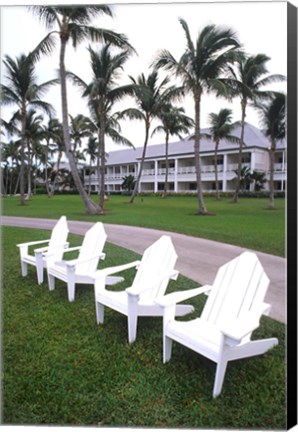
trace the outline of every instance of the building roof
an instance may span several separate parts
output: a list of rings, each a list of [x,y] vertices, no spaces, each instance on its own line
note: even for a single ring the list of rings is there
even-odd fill
[[[135,163],[142,158],[143,147],[138,147],[134,149],[127,149],[112,151],[108,153],[106,165],[110,165]],[[266,149],[270,148],[270,140],[263,134],[261,130],[246,122],[244,134],[244,141],[245,147],[251,148],[252,147]],[[193,155],[194,151],[194,140],[188,138],[175,142],[171,142],[169,146],[169,157],[186,155],[188,154]],[[165,156],[165,144],[164,144],[149,145],[147,147],[145,160],[154,159]],[[214,142],[205,138],[201,138],[201,153],[214,153]],[[225,151],[234,150],[238,148],[237,144],[231,143],[226,140],[222,140],[219,145],[219,151]],[[277,144],[277,149],[284,149],[286,146],[286,140],[280,140]],[[239,138],[240,138],[240,125],[235,127],[233,134]],[[210,133],[209,127],[201,130],[202,133]]]

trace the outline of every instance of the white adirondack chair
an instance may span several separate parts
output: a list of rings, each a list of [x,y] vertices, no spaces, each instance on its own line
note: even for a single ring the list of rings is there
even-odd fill
[[[105,255],[103,251],[107,236],[103,225],[101,222],[97,222],[86,232],[81,246],[69,248],[64,250],[64,253],[74,251],[79,251],[78,258],[71,260],[66,260],[54,261],[51,256],[48,257],[47,262],[47,267],[49,290],[55,290],[55,278],[59,279],[67,283],[68,300],[71,302],[75,300],[75,284],[93,284],[93,280],[92,276],[96,270],[100,259],[104,259]],[[122,278],[115,278],[109,281],[112,284],[124,279]]]
[[[45,240],[35,241],[17,244],[20,252],[21,272],[22,276],[27,276],[28,272],[28,264],[36,267],[38,284],[43,283],[44,272],[44,268],[46,268],[46,263],[45,254],[52,257],[56,260],[60,260],[63,254],[63,250],[68,247],[67,237],[69,232],[67,221],[65,216],[61,216],[51,232],[51,237]],[[34,249],[34,255],[29,253],[29,247],[42,244],[46,244],[46,246]]]
[[[229,361],[262,354],[279,343],[276,338],[250,341],[252,333],[258,326],[262,314],[269,315],[270,304],[264,303],[264,298],[269,284],[269,280],[256,255],[250,252],[244,252],[238,257],[219,268],[212,286],[206,286],[182,292],[171,293],[157,302],[164,309],[163,328],[163,363],[167,362],[171,359],[172,341],[176,341],[183,345],[212,360],[217,364],[213,393],[214,398],[221,393],[226,367]],[[174,317],[176,303],[190,298],[202,293],[207,293],[208,297],[200,317],[186,322],[177,321]]]
[[[104,322],[104,305],[127,316],[128,322],[128,340],[131,344],[136,338],[138,316],[162,316],[162,309],[156,305],[155,300],[164,295],[170,279],[177,279],[178,273],[174,268],[177,258],[175,250],[170,237],[163,236],[145,250],[141,260],[126,264],[97,271],[94,277],[96,312],[97,324]],[[129,288],[118,292],[105,289],[106,279],[109,275],[115,274],[136,266],[137,271],[132,284]],[[184,315],[193,311],[193,307],[189,305],[178,305],[176,312],[179,315]]]

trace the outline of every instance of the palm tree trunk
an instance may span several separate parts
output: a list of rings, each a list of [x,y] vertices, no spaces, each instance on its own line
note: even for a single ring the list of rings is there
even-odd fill
[[[244,141],[244,132],[245,124],[246,108],[247,102],[245,98],[241,101],[242,114],[241,121],[241,133],[239,146],[238,161],[237,178],[236,183],[236,187],[232,201],[233,203],[237,203],[240,189],[241,178],[242,160],[242,152]]]
[[[91,170],[92,160],[92,156],[90,156],[90,163],[89,174],[89,178],[88,191],[89,197],[91,194]]]
[[[129,203],[133,203],[138,190],[141,177],[145,158],[148,140],[149,135],[149,131],[150,123],[149,119],[146,119],[145,122],[145,138],[142,155],[139,172],[135,183],[133,191],[131,195]]]
[[[48,197],[51,197],[50,190],[49,191],[48,176],[48,155],[49,147],[49,143],[48,140],[46,144],[45,159],[45,177],[44,179],[46,186],[47,193]]]
[[[169,133],[167,130],[166,134],[165,147],[165,159],[166,165],[165,180],[163,196],[163,198],[165,198],[167,197],[168,189],[168,174],[169,166],[168,155],[169,137]]]
[[[201,168],[200,145],[200,105],[201,95],[197,94],[195,97],[195,141],[194,146],[195,164],[196,170],[197,188],[198,206],[197,215],[203,215],[208,214],[208,210],[205,206],[204,201],[202,189],[201,172]]]
[[[103,107],[101,107],[100,118],[100,137],[99,141],[100,151],[100,185],[99,204],[102,209],[103,209],[104,205],[105,195],[105,115]]]
[[[275,145],[276,147],[275,141],[276,140],[272,139],[271,148],[269,151],[270,163],[270,167],[269,190],[270,190],[269,195],[269,202],[268,206],[270,209],[274,209],[274,170],[275,150]]]
[[[22,125],[21,138],[20,159],[21,162],[20,167],[20,178],[19,176],[20,182],[20,205],[23,206],[25,205],[25,189],[24,185],[25,161],[25,140],[26,120],[26,109],[25,104],[23,104],[22,111]]]
[[[65,56],[66,42],[68,41],[61,36],[60,63],[61,94],[62,109],[63,127],[63,132],[64,142],[66,153],[74,181],[76,187],[80,195],[84,205],[87,214],[102,214],[103,212],[101,207],[91,200],[84,188],[81,180],[79,174],[76,164],[74,156],[71,150],[69,129],[68,122],[67,90],[66,89],[66,74],[64,60]]]
[[[216,194],[216,199],[219,200],[220,200],[219,186],[218,181],[218,162],[217,158],[219,142],[217,139],[215,146],[214,160],[215,170],[215,176]]]
[[[32,156],[30,147],[30,143],[29,141],[27,145],[28,147],[28,171],[27,176],[28,180],[27,189],[27,199],[29,199],[31,197],[32,193],[32,184],[31,180],[32,174]]]

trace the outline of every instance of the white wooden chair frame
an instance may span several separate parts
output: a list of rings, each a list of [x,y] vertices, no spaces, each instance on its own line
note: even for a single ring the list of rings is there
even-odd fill
[[[59,260],[62,258],[63,252],[70,244],[66,241],[69,232],[66,217],[62,216],[58,221],[52,230],[51,237],[48,239],[38,241],[34,241],[17,244],[20,252],[21,273],[24,278],[28,273],[28,264],[36,267],[37,277],[38,284],[42,284],[44,279],[44,270],[46,267],[46,257],[50,256],[55,260]],[[42,245],[43,243],[45,246],[34,249],[34,255],[29,254],[29,248],[32,246]]]
[[[145,250],[141,261],[136,261],[126,264],[101,270],[94,275],[96,318],[98,324],[103,324],[104,320],[104,305],[118,312],[127,316],[128,328],[128,341],[130,344],[135,341],[137,333],[137,322],[139,316],[162,316],[162,309],[156,304],[155,300],[163,295],[167,288],[170,279],[176,280],[179,272],[173,269],[176,262],[177,256],[169,236],[163,236]],[[125,271],[130,268],[136,268],[137,270],[132,286],[120,291],[114,291],[106,290],[105,287],[109,276],[115,274]],[[176,314],[180,316],[184,315],[193,311],[193,307],[189,305],[178,305],[176,309]]]
[[[251,341],[252,332],[259,327],[259,322],[262,315],[269,315],[270,305],[263,301],[269,284],[269,280],[255,254],[250,252],[245,252],[238,257],[221,267],[218,271],[213,285],[208,285],[198,288],[169,294],[157,301],[163,310],[163,363],[169,362],[171,356],[173,340],[191,349],[215,362],[217,366],[213,391],[213,397],[218,396],[221,392],[228,361],[264,354],[264,353],[279,343],[275,338]],[[175,308],[177,303],[194,297],[202,293],[208,294],[208,298],[204,307],[201,317],[185,322],[175,320]]]

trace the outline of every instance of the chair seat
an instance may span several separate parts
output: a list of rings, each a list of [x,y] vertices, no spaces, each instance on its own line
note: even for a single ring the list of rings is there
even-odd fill
[[[183,344],[209,358],[215,361],[217,358],[219,352],[222,334],[220,330],[214,326],[200,318],[189,321],[180,321],[174,320],[169,323],[166,328],[166,336],[179,342],[183,341]]]

